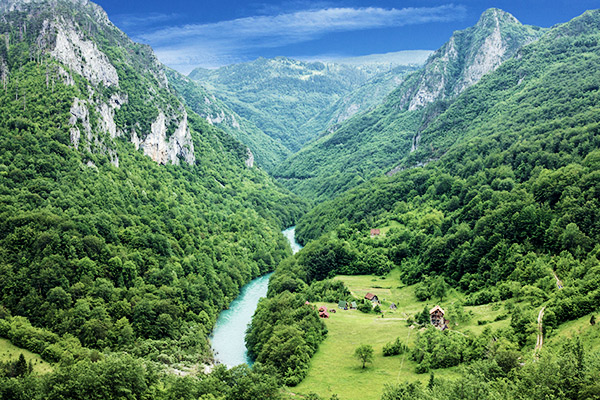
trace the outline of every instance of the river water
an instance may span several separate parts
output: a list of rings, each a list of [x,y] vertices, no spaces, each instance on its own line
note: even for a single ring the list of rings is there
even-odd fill
[[[217,320],[211,336],[211,341],[213,352],[217,361],[225,365],[230,368],[237,365],[245,363],[250,365],[251,361],[248,357],[244,339],[246,329],[252,318],[257,306],[259,299],[266,296],[269,279],[272,273],[269,273],[253,280],[242,288],[238,297],[230,304],[229,309],[222,311]],[[295,240],[295,227],[291,227],[281,232],[289,241],[294,254],[302,248]]]

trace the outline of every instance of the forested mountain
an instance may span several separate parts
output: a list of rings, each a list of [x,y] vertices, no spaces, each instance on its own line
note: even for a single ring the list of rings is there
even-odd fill
[[[544,31],[540,28],[522,25],[512,15],[497,9],[491,9],[484,12],[476,25],[463,31],[455,32],[448,42],[430,56],[424,68],[409,75],[399,87],[390,94],[384,102],[373,110],[350,119],[337,130],[310,143],[299,152],[293,155],[274,171],[274,175],[288,188],[306,197],[320,201],[330,198],[363,182],[367,179],[390,171],[419,147],[422,133],[453,100],[459,94],[478,81],[487,73],[497,68],[501,63],[515,55],[519,48],[537,39]]]
[[[173,70],[167,69],[166,73],[170,83],[188,107],[204,118],[211,124],[223,130],[247,146],[252,154],[259,167],[263,168],[267,171],[272,170],[276,164],[289,155],[290,151],[279,142],[262,132],[255,124],[240,116],[198,83],[183,75]]]
[[[279,230],[293,223],[305,210],[305,203],[278,186],[261,169],[249,167],[247,147],[210,124],[182,103],[166,78],[165,71],[148,46],[136,44],[114,26],[100,7],[86,0],[6,0],[0,3],[0,266],[0,335],[58,365],[51,376],[23,381],[0,380],[0,398],[35,398],[35,390],[44,390],[44,398],[136,398],[158,380],[153,362],[165,365],[183,362],[193,365],[211,358],[206,338],[219,312],[238,294],[240,287],[252,278],[271,270],[292,251]],[[26,385],[31,394],[17,397],[21,385]],[[121,356],[114,351],[126,351],[133,356]],[[83,384],[87,373],[95,377]]]
[[[415,284],[414,295],[427,300],[440,282],[466,294],[466,306],[504,307],[502,318],[510,319],[504,326],[477,334],[439,331],[431,327],[418,334],[410,358],[419,363],[416,372],[432,371],[428,386],[408,383],[386,386],[382,399],[532,399],[546,397],[560,399],[594,399],[600,394],[596,378],[600,370],[596,316],[600,306],[600,172],[600,10],[594,10],[554,28],[465,91],[423,131],[421,145],[408,159],[405,167],[389,177],[378,177],[312,209],[297,225],[297,236],[308,244],[291,263],[282,263],[274,278],[274,288],[288,289],[299,278],[309,282],[340,274],[384,274],[395,268],[404,284]],[[434,378],[433,370],[466,363],[455,378]],[[553,340],[542,353],[531,354],[535,334]],[[569,331],[577,319],[592,332],[590,336],[578,335],[583,329]],[[493,348],[499,345],[506,349],[497,354]],[[425,321],[428,326],[428,309],[424,309]],[[445,355],[454,355],[452,362]]]
[[[189,76],[207,88],[241,116],[256,124],[262,131],[282,144],[292,152],[298,151],[303,145],[326,129],[329,122],[339,118],[343,114],[348,114],[348,108],[352,109],[351,104],[332,107],[336,102],[380,73],[387,72],[397,66],[378,62],[372,64],[352,65],[316,62],[303,62],[282,57],[271,59],[260,58],[251,62],[232,65],[213,70],[199,68],[191,72]],[[406,67],[395,70],[394,75],[386,80],[392,83],[414,67]],[[341,106],[342,110],[336,111]]]
[[[598,280],[598,251],[600,210],[597,182],[600,140],[598,136],[600,89],[600,11],[589,11],[572,21],[554,28],[538,41],[521,49],[518,57],[508,61],[464,93],[423,132],[422,147],[408,158],[415,165],[388,177],[377,178],[316,207],[300,220],[297,229],[298,237],[305,242],[321,237],[352,245],[368,227],[392,227],[378,248],[382,255],[399,266],[406,282],[417,282],[423,275],[441,274],[468,292],[490,287],[506,280],[532,285],[548,291],[554,284],[546,269],[551,268],[572,287],[559,293],[552,306],[557,323],[588,313],[599,302],[597,286],[592,290],[589,284]],[[568,312],[561,303],[567,299],[577,305]],[[431,158],[439,160],[418,167]]]

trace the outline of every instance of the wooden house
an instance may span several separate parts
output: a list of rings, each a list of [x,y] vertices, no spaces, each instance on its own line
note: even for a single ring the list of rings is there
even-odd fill
[[[447,328],[447,321],[444,317],[445,312],[444,311],[440,306],[436,306],[430,310],[430,320],[431,324],[437,328],[441,329],[443,330]]]
[[[372,302],[373,303],[379,303],[379,300],[377,296],[371,293],[367,293],[364,298]]]

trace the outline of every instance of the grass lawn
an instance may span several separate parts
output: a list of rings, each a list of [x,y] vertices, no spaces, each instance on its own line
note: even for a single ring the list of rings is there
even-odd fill
[[[381,307],[384,312],[384,318],[372,313],[366,314],[356,310],[339,310],[336,303],[317,303],[337,310],[326,322],[329,332],[311,361],[310,369],[306,379],[298,386],[287,389],[292,393],[303,395],[313,392],[327,399],[335,393],[343,400],[370,400],[380,399],[385,384],[409,381],[421,381],[425,383],[429,380],[429,374],[415,374],[416,363],[410,360],[408,354],[389,357],[383,357],[382,350],[384,345],[400,337],[409,347],[413,346],[418,330],[407,327],[406,318],[422,311],[424,307],[430,308],[438,303],[433,301],[419,303],[414,296],[414,287],[403,285],[400,280],[397,271],[393,271],[384,278],[372,275],[356,276],[339,276],[335,278],[343,281],[356,298],[361,298],[368,292],[376,294],[382,302]],[[464,307],[474,315],[465,326],[452,328],[464,332],[480,333],[487,325],[494,329],[508,325],[509,320],[493,321],[503,310],[502,305],[486,305],[475,307]],[[353,355],[356,348],[362,344],[371,344],[375,352],[373,362],[362,370],[360,362]],[[451,303],[462,299],[462,294],[452,290],[440,305],[445,309]],[[456,368],[434,370],[435,377],[450,377],[457,376]],[[393,302],[399,307],[396,311],[391,311],[388,306]],[[477,320],[492,321],[483,325],[478,325]]]
[[[547,339],[545,339],[544,346],[553,346],[560,342],[565,338],[570,338],[579,337],[587,350],[594,352],[600,352],[600,320],[593,327],[590,323],[591,314],[578,319],[561,324],[557,329],[553,331]],[[596,319],[600,319],[600,313],[595,313]]]
[[[28,363],[32,361],[34,373],[40,374],[44,374],[52,371],[52,366],[41,358],[39,355],[13,345],[9,340],[0,338],[0,361],[6,362],[9,361],[16,361],[22,352],[27,362]]]

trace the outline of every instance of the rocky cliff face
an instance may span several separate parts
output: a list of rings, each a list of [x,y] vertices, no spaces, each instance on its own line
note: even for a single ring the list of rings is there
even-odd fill
[[[496,69],[503,61],[514,56],[521,47],[539,38],[544,31],[540,28],[522,25],[515,17],[504,11],[497,9],[490,9],[484,12],[476,25],[463,31],[455,32],[448,42],[431,55],[422,71],[414,76],[401,87],[403,93],[399,105],[401,109],[415,110],[423,107],[438,100],[450,99],[455,97],[471,86],[478,82],[484,75]]]
[[[86,0],[5,0],[0,5],[0,12],[7,22],[0,29],[0,35],[6,41],[9,37],[28,44],[31,54],[48,65],[46,69],[51,70],[61,77],[64,84],[77,87],[80,92],[73,100],[69,122],[71,142],[75,148],[102,152],[109,155],[113,164],[118,166],[118,152],[114,140],[118,138],[129,138],[134,145],[155,161],[162,164],[186,162],[195,163],[194,148],[187,122],[187,116],[184,105],[179,101],[169,86],[164,69],[149,47],[134,43],[110,22],[105,12],[98,6]],[[0,51],[0,80],[4,86],[10,77],[9,68]],[[140,115],[131,113],[144,108],[144,118],[154,118],[146,123],[139,120]],[[168,127],[175,127],[174,133],[167,135]],[[123,84],[122,76],[129,81]]]

